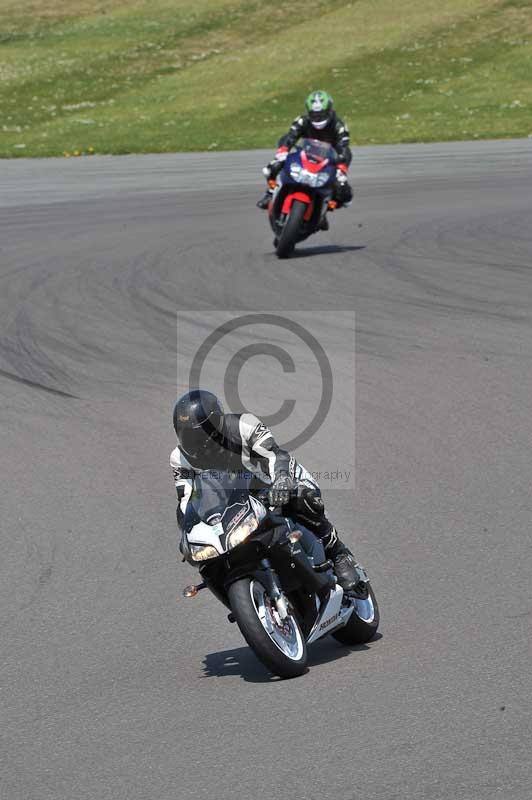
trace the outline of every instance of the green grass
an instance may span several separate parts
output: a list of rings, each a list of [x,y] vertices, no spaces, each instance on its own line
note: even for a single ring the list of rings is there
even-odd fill
[[[292,0],[292,4],[243,0],[81,0],[74,6],[70,0],[0,0],[0,156],[45,156],[91,152],[114,153],[271,147],[301,109],[304,96],[313,88],[325,88],[334,95],[339,113],[347,120],[356,144],[529,136],[532,132],[532,0]]]

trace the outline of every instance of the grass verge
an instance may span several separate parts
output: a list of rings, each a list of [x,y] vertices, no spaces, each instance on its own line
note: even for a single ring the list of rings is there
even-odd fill
[[[0,0],[0,156],[47,156],[63,154],[149,152],[271,147],[302,107],[303,96],[313,88],[324,87],[334,95],[338,110],[350,126],[354,142],[360,144],[526,136],[532,134],[532,3],[528,0],[369,0],[292,0],[291,5],[245,0],[79,0],[74,9],[69,0]]]

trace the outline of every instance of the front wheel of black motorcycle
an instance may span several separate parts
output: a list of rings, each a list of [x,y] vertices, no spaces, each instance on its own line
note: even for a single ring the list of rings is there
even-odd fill
[[[276,606],[261,583],[255,579],[243,578],[230,585],[228,592],[231,609],[242,634],[250,647],[262,663],[273,673],[283,678],[293,678],[306,672],[307,658],[306,642],[295,616],[290,612],[282,619]]]
[[[303,221],[305,212],[307,208],[307,204],[299,200],[294,200],[287,218],[277,242],[276,249],[277,255],[280,259],[287,258],[293,253]]]
[[[353,645],[362,644],[370,640],[376,634],[380,620],[380,615],[377,600],[370,584],[367,598],[354,598],[354,609],[346,625],[331,634],[333,637],[342,643],[348,645]]]

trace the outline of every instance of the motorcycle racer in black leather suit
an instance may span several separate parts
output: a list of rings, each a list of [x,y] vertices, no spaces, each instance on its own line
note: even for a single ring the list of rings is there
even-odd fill
[[[282,168],[290,149],[295,145],[300,138],[308,138],[317,139],[331,145],[337,151],[336,178],[332,198],[336,201],[339,207],[349,205],[352,199],[352,190],[347,180],[347,172],[352,159],[352,155],[349,145],[349,130],[343,121],[335,114],[332,97],[325,91],[319,90],[310,93],[305,102],[306,114],[298,117],[294,120],[287,134],[280,138],[274,159],[263,169],[263,173],[268,181],[274,180]],[[273,193],[273,189],[270,185],[263,197],[257,202],[257,206],[262,209],[267,209]]]
[[[344,590],[352,590],[360,578],[357,568],[357,563],[349,549],[340,541],[336,530],[326,515],[320,489],[310,473],[287,452],[278,446],[269,428],[251,413],[225,414],[217,396],[207,391],[198,389],[187,392],[177,401],[172,418],[179,444],[171,453],[170,461],[178,498],[177,521],[182,534],[181,551],[185,554],[187,545],[182,528],[186,508],[193,491],[195,474],[201,470],[212,469],[238,472],[243,470],[253,476],[252,483],[258,492],[267,490],[271,506],[290,505],[290,516],[307,528],[322,541],[328,558],[332,559],[337,580]],[[294,499],[294,491],[297,487],[297,495]]]

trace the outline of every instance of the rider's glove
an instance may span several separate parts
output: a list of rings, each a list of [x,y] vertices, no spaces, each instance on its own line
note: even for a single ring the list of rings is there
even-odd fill
[[[282,473],[277,476],[272,485],[269,492],[269,502],[271,506],[280,506],[287,505],[291,498],[291,492],[295,489],[295,484],[288,474]]]
[[[265,166],[262,171],[267,180],[270,179],[275,179],[281,170],[285,160],[286,160],[289,150],[287,146],[281,146],[276,152],[274,159]]]
[[[339,167],[338,167],[336,171],[336,180],[338,184],[343,185],[347,183],[347,179],[346,170]]]

